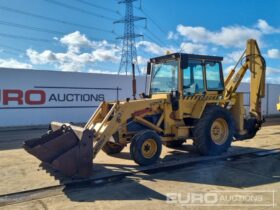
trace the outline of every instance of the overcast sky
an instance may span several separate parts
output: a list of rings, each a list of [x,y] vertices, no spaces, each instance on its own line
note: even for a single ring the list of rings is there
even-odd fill
[[[114,25],[112,21],[121,19],[124,12],[124,4],[118,4],[116,0],[0,0],[0,66],[7,67],[89,72],[114,73],[118,71],[122,43],[115,38],[123,33],[123,24]],[[143,34],[145,38],[138,38],[136,42],[138,53],[138,61],[143,72],[147,58],[165,54],[167,50],[173,52],[181,50],[188,53],[224,56],[224,68],[225,72],[234,65],[242,53],[248,38],[258,39],[263,54],[267,62],[267,80],[272,83],[280,83],[280,1],[274,0],[237,0],[233,1],[217,0],[172,0],[143,0],[141,5],[139,1],[134,3],[134,11],[136,16],[143,16],[147,18],[147,23],[140,21],[135,23],[136,33]]]

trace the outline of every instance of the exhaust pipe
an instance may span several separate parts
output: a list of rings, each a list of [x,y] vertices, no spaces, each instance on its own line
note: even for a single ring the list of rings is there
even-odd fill
[[[43,162],[47,164],[64,175],[68,176],[73,177],[85,178],[91,175],[92,168],[93,150],[93,144],[94,132],[86,129],[86,130],[76,126],[69,125],[53,122],[50,127],[53,128],[48,133],[44,135],[40,138],[33,139],[25,141],[23,147],[26,151],[34,156]],[[62,125],[58,128],[58,124]]]

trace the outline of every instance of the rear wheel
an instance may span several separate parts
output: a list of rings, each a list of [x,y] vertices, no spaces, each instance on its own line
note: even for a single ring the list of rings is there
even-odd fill
[[[162,145],[160,137],[157,133],[151,130],[143,130],[136,134],[133,138],[130,147],[130,154],[132,159],[138,164],[142,166],[152,164],[157,161],[161,153],[162,147]]]
[[[218,106],[208,106],[205,110],[201,118],[196,125],[194,129],[194,145],[199,152],[204,155],[219,155],[227,150],[230,146],[233,138],[234,122],[230,112],[226,109]]]

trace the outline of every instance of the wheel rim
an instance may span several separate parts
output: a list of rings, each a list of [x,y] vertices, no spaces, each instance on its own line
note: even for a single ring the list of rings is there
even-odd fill
[[[151,158],[156,154],[157,150],[157,145],[155,140],[153,139],[147,139],[147,141],[146,139],[142,145],[141,152],[142,150],[142,155],[146,158]]]
[[[227,139],[229,131],[227,122],[222,118],[217,118],[213,123],[211,127],[211,137],[214,143],[220,145],[224,143]]]

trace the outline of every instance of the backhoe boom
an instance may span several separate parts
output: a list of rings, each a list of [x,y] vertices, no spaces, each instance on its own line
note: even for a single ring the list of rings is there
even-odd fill
[[[239,61],[240,61],[242,65],[238,72],[235,73],[235,69],[232,69],[230,73],[226,83],[224,95],[224,99],[230,99],[234,93],[235,93],[241,82],[244,77],[247,70],[250,70],[251,75],[250,76],[250,114],[258,120],[262,120],[261,109],[261,98],[263,98],[265,94],[265,72],[266,66],[264,58],[262,56],[257,43],[256,40],[251,39],[247,41],[247,46],[245,51]],[[243,57],[244,53],[246,55]]]

